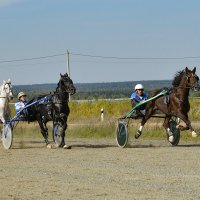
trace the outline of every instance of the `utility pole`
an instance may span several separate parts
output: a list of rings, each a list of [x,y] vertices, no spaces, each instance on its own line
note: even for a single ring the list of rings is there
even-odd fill
[[[69,51],[67,49],[67,69],[68,75],[70,78],[70,70],[69,57]],[[69,93],[69,102],[71,98],[70,94]]]
[[[69,51],[67,49],[67,65],[68,71],[67,69],[68,73],[69,78],[70,76],[70,69],[69,56]]]

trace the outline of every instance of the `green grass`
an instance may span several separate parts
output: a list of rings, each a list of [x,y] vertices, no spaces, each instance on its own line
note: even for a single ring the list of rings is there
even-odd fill
[[[85,125],[74,127],[69,125],[69,128],[66,133],[66,137],[69,138],[106,138],[115,139],[117,124],[115,123],[106,124],[108,123],[101,123],[103,124],[89,125]],[[23,124],[19,124],[14,130],[13,133],[14,137],[19,138],[35,138],[43,140],[39,127],[37,123],[28,124],[22,123]],[[149,126],[145,127],[144,126],[143,133],[140,138],[140,140],[152,140],[150,139],[159,140],[166,140],[166,136],[164,128],[161,126],[157,126],[157,125],[150,128]],[[199,138],[192,138],[191,133],[190,131],[183,131],[185,132],[181,132],[181,141],[199,141]],[[134,134],[135,134],[137,130],[137,126],[131,127],[133,126],[129,126],[128,130],[130,138],[134,138]],[[52,134],[51,123],[49,123],[49,139],[52,140]],[[197,132],[200,133],[200,129],[196,129]]]
[[[43,138],[40,132],[39,125],[36,123],[29,124],[25,122],[20,122],[13,130],[13,137],[22,138],[41,138],[39,137]],[[50,131],[49,132],[50,138],[52,138],[51,135],[52,135]]]
[[[115,127],[113,126],[110,127],[101,125],[99,126],[87,126],[79,128],[71,129],[69,129],[68,133],[67,133],[69,137],[73,137],[73,138],[77,137],[82,138],[111,138],[115,137]]]
[[[71,110],[68,121],[69,127],[67,131],[67,137],[71,137],[76,138],[76,137],[83,138],[115,138],[117,119],[122,116],[132,108],[128,99],[124,101],[88,101],[79,103],[75,102],[70,102],[69,106]],[[39,125],[36,123],[32,123],[20,122],[18,126],[13,130],[14,137],[27,138],[25,137],[39,138],[43,139],[43,138],[40,132]],[[144,129],[141,139],[166,139],[165,131],[160,123],[163,119],[160,120],[154,119],[148,122]],[[200,99],[190,99],[191,109],[189,115],[192,122],[200,120]],[[130,137],[134,137],[135,132],[139,125],[139,121],[132,120],[129,130]],[[181,140],[190,140],[195,141],[199,139],[192,139],[190,131],[185,131],[181,133]],[[105,118],[103,123],[100,122],[100,111],[103,106],[104,110],[104,114]],[[52,124],[51,122],[48,123],[49,133],[49,138],[52,139],[52,132],[51,128]],[[12,116],[14,116],[14,109],[12,105]],[[200,129],[197,129],[196,132],[200,133]],[[149,124],[154,124],[151,126],[147,125]]]

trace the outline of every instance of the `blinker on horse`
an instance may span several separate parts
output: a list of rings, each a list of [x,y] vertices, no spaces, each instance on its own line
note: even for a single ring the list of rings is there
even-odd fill
[[[1,119],[2,123],[5,123],[5,119],[9,117],[10,117],[10,112],[9,101],[13,99],[13,93],[12,89],[11,80],[9,79],[6,81],[4,80],[2,85],[0,87],[0,121]]]
[[[193,70],[189,70],[187,66],[185,69],[176,73],[174,79],[172,83],[173,87],[169,90],[168,103],[164,103],[165,101],[165,97],[163,96],[153,101],[148,102],[146,105],[146,111],[145,115],[142,119],[140,127],[136,133],[135,136],[136,139],[139,138],[142,133],[143,127],[149,118],[154,114],[156,110],[160,110],[161,112],[165,114],[165,119],[163,125],[166,130],[170,142],[173,142],[174,138],[172,133],[169,128],[169,122],[172,116],[180,118],[186,125],[185,127],[180,125],[178,127],[181,131],[190,129],[191,132],[193,137],[197,137],[198,135],[194,130],[188,117],[188,113],[190,109],[189,97],[189,93],[190,89],[197,91],[199,88],[199,78],[196,74],[196,66]],[[162,90],[158,90],[156,91],[150,95],[150,97],[154,96],[160,92]]]
[[[58,124],[60,125],[61,129],[61,133],[62,141],[59,147],[67,148],[66,144],[65,143],[65,132],[67,128],[67,121],[70,110],[68,104],[69,99],[69,95],[72,95],[76,93],[76,89],[74,85],[73,86],[73,82],[70,78],[67,73],[63,75],[61,73],[60,75],[60,79],[57,85],[56,91],[52,95],[48,95],[48,99],[46,102],[40,103],[30,107],[28,111],[30,114],[30,121],[34,121],[37,120],[39,124],[41,131],[42,134],[45,140],[45,142],[48,148],[51,148],[50,141],[49,143],[48,136],[48,129],[46,125],[48,121],[53,121],[53,128]]]

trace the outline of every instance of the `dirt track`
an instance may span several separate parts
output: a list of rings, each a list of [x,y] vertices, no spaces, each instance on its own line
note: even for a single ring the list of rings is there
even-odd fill
[[[56,149],[46,149],[44,143],[40,142],[40,139],[36,140],[27,139],[27,141],[22,141],[15,139],[11,150],[4,150],[0,143],[0,200],[5,199],[82,199],[146,199],[167,199],[165,200],[174,199],[200,199],[200,142],[196,144],[192,143],[182,143],[177,147],[172,147],[165,141],[152,141],[146,140],[132,141],[129,148],[122,149],[117,147],[114,139],[69,139],[68,144],[72,145],[72,150]]]

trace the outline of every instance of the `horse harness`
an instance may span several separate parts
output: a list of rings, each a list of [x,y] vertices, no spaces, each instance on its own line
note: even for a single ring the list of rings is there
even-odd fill
[[[59,113],[59,116],[55,111],[54,106],[57,105],[64,104],[62,103],[67,103],[69,102],[68,98],[65,100],[60,100],[57,96],[56,98],[56,94],[60,94],[65,93],[67,92],[54,92],[54,94],[48,96],[47,100],[44,101],[39,103],[39,104],[46,105],[47,113],[49,118],[53,120],[54,119],[63,118],[67,115],[64,113]],[[42,116],[43,120],[45,117],[46,116]]]
[[[164,96],[163,103],[167,105],[167,108],[169,114],[171,112],[170,105],[170,95],[172,92],[172,88],[165,88],[167,87],[163,88],[166,92],[167,91]]]

